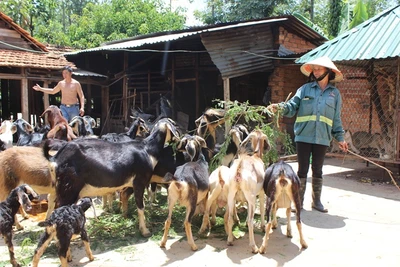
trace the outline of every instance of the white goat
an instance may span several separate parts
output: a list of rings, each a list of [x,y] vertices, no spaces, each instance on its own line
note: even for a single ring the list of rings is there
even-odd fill
[[[17,127],[9,120],[5,120],[1,123],[0,130],[0,140],[5,144],[5,148],[7,149],[13,146],[13,134],[17,131]]]
[[[234,237],[232,231],[234,221],[233,217],[235,213],[236,204],[235,204],[238,197],[243,196],[248,206],[247,222],[249,233],[249,244],[253,253],[258,253],[258,248],[255,243],[253,226],[254,214],[255,212],[257,195],[259,194],[261,219],[261,228],[264,229],[265,223],[265,208],[265,195],[263,191],[263,187],[265,167],[262,159],[262,155],[265,146],[269,148],[268,137],[260,130],[254,130],[249,135],[242,143],[241,147],[245,149],[250,142],[252,148],[255,148],[253,155],[241,152],[233,162],[230,168],[230,177],[227,184],[228,188],[228,195],[227,199],[228,213],[227,227],[228,235],[227,244],[232,246]]]

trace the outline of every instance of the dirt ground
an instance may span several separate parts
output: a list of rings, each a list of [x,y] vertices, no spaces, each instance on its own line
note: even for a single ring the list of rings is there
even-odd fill
[[[269,243],[265,254],[252,254],[248,245],[248,233],[244,233],[235,240],[233,246],[226,246],[226,237],[194,238],[199,250],[195,252],[191,251],[183,233],[174,238],[169,239],[165,249],[159,248],[159,243],[150,239],[144,242],[101,253],[94,250],[95,260],[89,263],[83,248],[72,247],[73,260],[69,266],[105,267],[144,266],[266,266],[379,266],[391,267],[400,266],[400,252],[398,248],[400,235],[400,190],[390,183],[390,178],[384,170],[372,165],[368,166],[361,161],[349,159],[327,158],[324,169],[324,184],[322,200],[329,211],[326,215],[311,209],[311,178],[308,182],[303,210],[301,214],[305,239],[309,247],[305,250],[301,250],[294,214],[291,219],[293,238],[289,239],[284,234],[286,230],[286,218],[284,210],[278,210],[278,228],[271,233]],[[8,257],[8,252],[3,240],[0,240],[0,266],[11,266],[7,263]],[[59,266],[59,260],[55,257],[41,259],[39,266]],[[21,244],[14,243],[17,257],[23,255]],[[261,245],[263,234],[259,233],[255,235],[257,246]],[[21,222],[29,229],[30,224],[35,223],[32,218]],[[398,180],[397,168],[392,168],[394,177]],[[293,169],[297,169],[297,162],[292,162]]]

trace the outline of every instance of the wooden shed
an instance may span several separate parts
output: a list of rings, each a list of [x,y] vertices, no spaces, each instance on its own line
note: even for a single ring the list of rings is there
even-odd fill
[[[199,27],[178,31],[156,33],[108,43],[99,47],[64,54],[66,58],[82,68],[109,76],[101,88],[101,133],[112,131],[120,131],[128,124],[132,107],[139,108],[146,112],[155,112],[157,101],[161,94],[170,98],[176,112],[175,119],[187,121],[188,129],[194,129],[194,121],[207,107],[214,106],[213,99],[247,101],[255,105],[263,105],[271,99],[271,94],[282,94],[285,87],[298,88],[305,80],[294,61],[300,55],[324,43],[326,39],[293,16],[282,16],[256,20]],[[100,105],[96,100],[95,105]]]

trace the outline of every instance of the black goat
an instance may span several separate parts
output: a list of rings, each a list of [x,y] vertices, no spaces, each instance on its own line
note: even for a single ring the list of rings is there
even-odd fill
[[[189,140],[186,141],[185,149],[188,153],[193,161],[188,162],[183,165],[178,167],[173,175],[170,173],[166,175],[165,180],[171,180],[172,181],[168,189],[168,204],[169,212],[166,222],[165,220],[164,234],[159,247],[165,247],[171,222],[172,212],[176,202],[179,201],[180,205],[186,206],[186,216],[184,222],[185,230],[188,242],[192,250],[196,252],[197,248],[194,242],[191,227],[191,221],[196,211],[196,206],[202,203],[204,208],[206,203],[209,189],[209,181],[208,164],[204,156],[201,151],[201,148],[207,148],[206,142],[199,136],[190,137],[185,137]]]
[[[90,248],[89,238],[85,228],[86,217],[85,216],[85,212],[92,204],[91,198],[86,197],[81,199],[75,204],[58,208],[52,213],[51,217],[42,223],[40,225],[46,227],[45,231],[41,236],[33,257],[32,264],[33,267],[37,267],[39,262],[40,258],[53,238],[57,237],[58,243],[58,255],[60,259],[62,267],[68,267],[68,262],[72,261],[72,257],[70,249],[70,242],[73,235],[80,235],[85,247],[86,253],[90,261],[94,261],[94,257]]]
[[[0,203],[0,231],[5,240],[9,250],[10,262],[13,267],[18,267],[20,266],[17,262],[14,255],[14,250],[12,242],[12,227],[15,221],[15,216],[20,207],[21,206],[25,206],[26,209],[31,209],[31,199],[38,199],[38,194],[29,186],[24,184],[19,186],[11,191],[11,192],[6,200]]]
[[[174,121],[167,119],[162,119],[157,123],[148,137],[140,141],[134,140],[129,142],[117,143],[113,143],[98,139],[85,139],[69,142],[59,150],[57,154],[50,158],[46,141],[44,148],[44,154],[51,162],[51,167],[53,175],[55,175],[57,200],[59,206],[69,205],[77,201],[79,197],[90,196],[105,195],[126,187],[132,186],[134,190],[136,204],[138,209],[139,224],[139,228],[143,236],[149,236],[150,233],[146,226],[145,222],[143,196],[145,189],[148,185],[164,145],[179,138]]]
[[[276,212],[278,208],[286,208],[287,224],[287,237],[292,237],[290,218],[291,216],[291,203],[293,202],[295,206],[297,223],[296,222],[300,237],[300,242],[303,249],[308,247],[303,237],[301,220],[300,217],[301,207],[299,191],[300,187],[300,180],[290,165],[282,161],[280,161],[269,166],[265,172],[264,181],[264,191],[267,195],[266,208],[266,213],[267,223],[265,227],[265,234],[262,245],[259,249],[259,253],[264,253],[266,249],[271,228],[275,229],[277,226],[277,221]],[[272,219],[272,223],[270,220],[270,215]]]
[[[126,133],[108,133],[101,136],[101,139],[111,142],[123,142],[130,141],[134,139],[138,136],[141,137],[145,137],[149,132],[149,130],[145,122],[142,118],[138,117],[136,117],[132,122],[132,123],[129,129]]]

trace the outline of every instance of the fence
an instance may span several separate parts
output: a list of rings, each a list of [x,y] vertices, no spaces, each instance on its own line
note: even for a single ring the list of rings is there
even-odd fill
[[[344,81],[337,84],[343,98],[342,115],[343,126],[346,131],[346,140],[349,144],[351,150],[360,155],[375,160],[393,162],[399,162],[399,124],[398,120],[400,115],[399,98],[399,90],[400,60],[397,58],[382,60],[369,60],[345,62],[341,62],[337,63],[338,68],[344,73]],[[330,151],[334,153],[339,150],[334,143]]]

